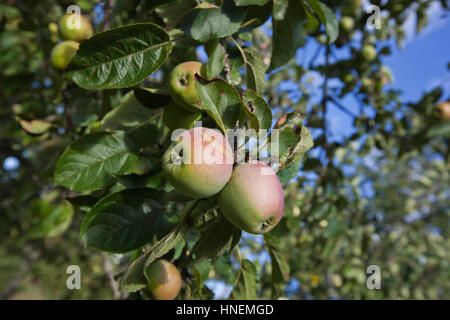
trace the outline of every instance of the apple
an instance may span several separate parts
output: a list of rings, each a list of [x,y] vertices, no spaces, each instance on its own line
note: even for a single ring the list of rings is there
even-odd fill
[[[229,220],[233,225],[242,230],[254,234],[259,234],[268,232],[276,226],[283,216],[284,204],[284,196],[281,184],[277,176],[272,168],[262,162],[256,161],[257,162],[240,164],[236,166],[229,181],[218,196],[218,201],[219,207],[225,218]]]
[[[182,279],[180,274],[176,267],[168,261],[163,259],[159,259],[150,265],[148,272],[148,284],[147,288],[154,298],[158,300],[173,300],[177,296],[180,291],[182,283]]]
[[[383,86],[389,83],[393,83],[394,81],[394,77],[392,72],[390,68],[386,66],[382,65],[380,69],[379,74],[381,81],[381,82]]]
[[[319,42],[319,43],[324,45],[328,43],[327,42],[328,40],[326,35],[324,34],[320,34],[320,35],[316,37],[316,41]]]
[[[57,69],[64,70],[76,54],[80,44],[74,41],[66,40],[68,41],[63,41],[59,43],[52,49],[51,56],[52,65]]]
[[[94,33],[92,26],[88,19],[84,15],[78,14],[72,13],[74,14],[66,14],[60,19],[59,24],[59,28],[62,40],[71,40],[80,42],[80,41],[91,38]],[[81,23],[77,26],[78,21]]]
[[[232,173],[234,156],[230,145],[225,136],[215,130],[201,127],[196,127],[180,134],[172,143],[166,151],[162,159],[162,168],[165,175],[170,184],[179,192],[184,195],[196,199],[205,198],[216,194],[223,188],[230,178]]]
[[[180,64],[175,67],[171,72],[168,79],[169,83],[169,92],[171,96],[175,103],[189,111],[199,111],[195,106],[201,102],[196,90],[195,85],[195,74],[201,74],[202,64],[196,61],[189,61]]]
[[[438,104],[438,108],[440,113],[441,120],[446,121],[446,120],[450,120],[450,102],[448,101],[444,102],[442,102]]]
[[[342,81],[346,83],[350,83],[354,81],[355,77],[350,73],[347,73],[342,77]]]
[[[361,51],[362,57],[367,61],[371,61],[375,59],[377,55],[377,53],[375,47],[372,45],[364,45]]]
[[[354,26],[354,19],[351,17],[347,16],[343,16],[341,19],[340,24],[341,29],[345,32],[348,33],[353,30]]]
[[[171,131],[181,128],[185,129],[189,129],[193,127],[195,121],[199,120],[201,117],[201,112],[197,111],[192,112],[178,106],[175,102],[171,101],[164,107],[163,114],[163,122]]]

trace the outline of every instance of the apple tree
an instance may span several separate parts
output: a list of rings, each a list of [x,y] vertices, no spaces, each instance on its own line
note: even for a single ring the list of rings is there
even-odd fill
[[[80,13],[66,13],[71,2],[46,0],[38,2],[10,0],[0,6],[0,82],[3,107],[0,138],[2,169],[0,207],[5,213],[0,235],[6,245],[0,255],[15,282],[0,278],[2,297],[12,297],[25,273],[44,274],[46,269],[35,265],[80,264],[91,284],[81,297],[147,299],[370,298],[449,298],[449,143],[448,98],[439,86],[425,93],[419,101],[402,101],[401,92],[393,87],[394,76],[382,59],[391,53],[395,40],[400,47],[405,36],[403,25],[408,14],[417,15],[417,33],[427,24],[427,9],[433,1],[370,1],[381,10],[379,29],[371,24],[373,16],[358,0],[264,0],[74,1]],[[175,148],[184,145],[180,158],[205,157],[205,149],[197,150],[194,141],[207,147],[214,141],[212,155],[228,161],[211,164],[173,164]],[[342,140],[334,139],[327,116],[333,108],[351,119],[353,126]],[[380,266],[382,291],[367,289],[367,266]],[[245,129],[266,134],[244,139],[242,145],[228,135]],[[255,142],[270,151],[252,153],[251,144]],[[76,296],[54,291],[48,295],[59,298]],[[306,48],[314,48],[314,53],[306,55]],[[19,273],[16,265],[25,266]]]

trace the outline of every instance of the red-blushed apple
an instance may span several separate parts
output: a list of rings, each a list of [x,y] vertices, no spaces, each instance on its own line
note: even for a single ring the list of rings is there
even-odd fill
[[[442,102],[438,104],[438,108],[440,115],[442,121],[446,121],[450,120],[450,102],[448,101],[444,102]]]
[[[163,120],[165,125],[172,131],[178,129],[189,129],[193,127],[195,122],[201,118],[201,112],[197,111],[192,112],[178,106],[175,102],[171,101],[164,107],[163,112]]]
[[[197,93],[195,85],[195,74],[201,74],[202,64],[196,61],[190,61],[179,64],[175,67],[171,72],[168,79],[169,83],[169,92],[171,96],[175,103],[189,111],[199,111],[194,105],[198,105],[201,101]]]
[[[84,16],[80,14],[74,14],[66,14],[60,19],[59,24],[59,29],[61,36],[62,40],[71,40],[80,42],[91,37],[94,33],[92,26],[88,19]]]
[[[258,162],[240,164],[234,168],[232,176],[227,184],[218,195],[218,201],[219,207],[223,214],[233,225],[242,230],[250,233],[257,234],[266,233],[276,226],[283,216],[284,204],[284,196],[281,184],[273,169],[264,163],[257,161]]]
[[[223,188],[230,178],[233,168],[233,161],[234,159],[232,149],[225,136],[215,130],[201,127],[195,127],[182,133],[169,147],[163,156],[162,161],[162,169],[169,182],[178,192],[194,199],[205,198],[216,194]]]
[[[180,291],[182,283],[182,279],[180,274],[177,268],[173,264],[166,260],[161,259],[156,261],[151,264],[148,270],[148,289],[154,298],[158,300],[174,300]]]
[[[73,41],[67,40],[69,41],[63,41],[59,43],[52,49],[51,56],[52,65],[57,69],[64,70],[76,54],[79,47],[79,43]]]

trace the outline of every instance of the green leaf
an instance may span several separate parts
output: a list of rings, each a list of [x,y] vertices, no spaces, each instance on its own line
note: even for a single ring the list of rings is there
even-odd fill
[[[52,125],[51,123],[41,120],[35,120],[27,121],[23,119],[19,119],[19,123],[22,128],[22,129],[31,134],[36,135],[40,135],[44,133],[50,129]]]
[[[236,7],[234,4],[233,0],[224,0],[223,6],[218,8],[216,7],[198,7],[189,12],[182,21],[180,26],[183,31],[194,39],[203,43],[212,40],[231,35],[239,30],[241,24],[244,20],[246,15],[245,9]]]
[[[283,18],[277,18],[274,12],[272,51],[272,54],[270,66],[268,70],[270,71],[286,64],[290,59],[294,57],[297,49],[301,44],[303,40],[302,29],[302,8],[299,1],[290,1],[286,12]]]
[[[134,87],[133,89],[135,97],[143,106],[153,109],[161,108],[168,104],[171,100],[170,96],[168,92],[167,88],[152,88],[138,87]]]
[[[99,130],[118,130],[127,131],[134,128],[139,125],[146,122],[150,118],[155,115],[154,111],[148,108],[143,106],[136,98],[133,92],[129,92],[121,98],[118,106],[113,109],[105,115],[100,124]]]
[[[66,78],[73,80],[79,86],[86,89],[104,89],[123,88],[132,86],[143,80],[161,66],[171,51],[173,45],[167,33],[157,25],[150,23],[141,23],[111,29],[104,32],[97,33],[91,38],[82,42],[77,53],[68,66],[64,74]]]
[[[239,6],[243,6],[256,5],[260,6],[265,4],[269,1],[267,0],[234,0],[236,5]]]
[[[263,94],[266,82],[265,75],[266,67],[264,63],[259,55],[254,48],[245,48],[244,51],[246,60],[247,82],[247,87],[254,90],[258,94]]]
[[[31,239],[41,238],[46,237],[50,238],[58,236],[65,232],[70,225],[74,214],[74,208],[70,202],[66,201],[59,205],[53,205],[47,201],[37,200],[29,206],[30,214],[30,221],[32,222],[32,226],[26,231],[26,236]],[[34,218],[38,218],[35,224],[33,222]]]
[[[272,112],[270,108],[263,97],[260,96],[252,90],[245,90],[245,106],[244,110],[247,115],[250,119],[251,127],[256,130],[264,129],[269,130],[272,124]]]
[[[223,69],[225,65],[225,61],[223,49],[218,40],[211,45],[212,50],[208,60],[205,66],[206,74],[207,79],[212,79],[218,76]]]
[[[100,130],[118,130],[127,131],[131,138],[138,142],[140,147],[146,146],[153,142],[158,142],[168,131],[163,129],[164,127],[162,120],[162,111],[160,110],[156,111],[143,106],[136,98],[134,92],[130,92],[122,97],[117,107],[107,113],[101,122],[100,126]]]
[[[286,183],[290,181],[292,179],[296,177],[299,170],[300,165],[302,160],[297,160],[299,161],[295,162],[291,165],[283,170],[277,172],[277,175],[281,183]]]
[[[336,17],[331,9],[323,3],[321,1],[320,4],[325,16],[325,21],[322,20],[322,22],[325,26],[327,35],[329,39],[329,43],[333,43],[337,38],[339,34],[339,25]]]
[[[120,281],[120,291],[124,293],[128,293],[135,292],[142,289],[148,285],[148,281],[143,272],[145,265],[146,260],[148,255],[143,255],[135,260],[130,266],[122,277]]]
[[[325,229],[324,236],[328,238],[334,238],[344,233],[346,229],[346,226],[344,222],[339,219],[335,217],[331,219],[328,222],[327,228]]]
[[[326,20],[325,12],[324,11],[319,1],[317,0],[306,0],[308,4],[309,4],[311,8],[317,15],[320,21],[325,24]]]
[[[155,12],[160,16],[166,25],[166,29],[170,30],[177,26],[183,18],[190,10],[194,8],[196,4],[196,0],[179,0],[177,1],[173,1],[167,4],[155,8]]]
[[[150,189],[129,189],[105,197],[98,202],[87,214],[83,220],[81,228],[81,234],[86,246],[99,250],[110,252],[127,252],[139,248],[150,241],[156,236],[160,236],[163,231],[167,229],[170,224],[166,219],[167,215],[162,204],[159,202],[163,198],[163,194],[157,191]]]
[[[287,0],[274,0],[273,3],[273,19],[276,20],[283,20],[285,16],[289,3],[289,1]]]
[[[195,245],[192,250],[192,256],[193,258],[192,263],[198,263],[210,258],[214,258],[220,255],[238,239],[237,242],[240,239],[241,231],[235,227],[220,215],[219,218],[215,220],[201,236]]]
[[[157,259],[161,257],[167,253],[177,245],[179,241],[181,241],[188,230],[187,225],[182,224],[172,232],[162,239],[154,246],[151,249],[146,260],[144,268],[144,273],[148,279],[148,274],[147,272],[150,265]]]
[[[288,151],[280,154],[280,163],[279,170],[282,170],[290,166],[297,161],[302,159],[306,152],[314,146],[313,140],[309,129],[302,125],[300,133],[296,140],[297,140],[295,144],[289,146]]]
[[[136,149],[136,145],[134,141],[126,136],[125,132],[119,131],[115,132],[103,132],[87,135],[70,145],[64,152],[57,162],[55,170],[55,184],[66,187],[76,191],[94,191],[105,187],[115,181],[113,176],[126,173],[133,165],[137,159],[137,155],[133,153]]]
[[[147,286],[148,283],[146,271],[153,262],[167,253],[177,245],[183,238],[188,229],[188,228],[183,219],[177,227],[160,240],[143,255],[133,262],[123,276],[120,282],[120,291],[125,292],[135,292]],[[195,202],[190,202],[183,211],[188,213],[191,209]]]
[[[427,133],[427,137],[430,138],[442,137],[445,138],[450,138],[450,121],[445,121],[434,125],[429,128]]]
[[[256,268],[254,264],[246,259],[241,261],[240,276],[238,282],[233,289],[232,295],[235,300],[257,300],[256,272]]]
[[[277,299],[283,294],[285,287],[288,282],[290,278],[290,270],[288,262],[285,256],[281,252],[279,245],[275,238],[266,233],[264,236],[266,246],[268,251],[271,258],[272,272],[272,299]]]
[[[292,129],[288,127],[283,129],[279,132],[278,141],[278,149],[275,148],[275,154],[274,152],[273,154],[271,149],[273,148],[272,144],[275,142],[271,142],[270,150],[268,150],[272,152],[271,156],[280,158],[288,154],[289,148],[290,148],[295,145],[298,141],[298,136],[294,133]]]
[[[320,220],[326,218],[332,210],[332,204],[329,202],[323,202],[325,203],[320,203],[316,205],[315,204],[311,210],[311,217],[312,217],[317,220]]]
[[[210,116],[224,132],[228,129],[234,128],[239,117],[242,104],[242,100],[236,89],[222,80],[216,80],[204,85],[197,81],[195,82],[196,89],[201,100],[201,103],[197,107],[207,112]]]
[[[212,265],[211,260],[205,260],[205,261],[198,263],[195,264],[192,269],[193,269],[194,275],[195,277],[196,289],[195,293],[198,298],[198,299],[202,299],[202,288],[204,284],[204,283],[208,278]]]

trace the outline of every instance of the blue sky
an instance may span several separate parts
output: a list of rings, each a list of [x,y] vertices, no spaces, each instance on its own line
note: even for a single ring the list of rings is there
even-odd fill
[[[437,86],[442,86],[444,90],[444,97],[448,98],[450,94],[450,73],[447,68],[447,65],[450,61],[450,15],[444,16],[444,11],[441,7],[439,2],[435,1],[428,10],[429,16],[429,23],[417,36],[415,33],[416,24],[415,15],[410,15],[405,22],[404,27],[407,37],[402,48],[398,48],[396,44],[391,45],[392,54],[388,56],[383,56],[382,63],[388,66],[393,72],[396,81],[390,87],[403,91],[401,97],[403,101],[415,101],[419,99],[424,92],[428,91]],[[332,140],[340,140],[345,136],[351,135],[353,126],[351,118],[340,110],[334,107],[328,107],[327,118],[332,136]],[[348,98],[344,100],[345,105],[356,114],[358,113],[357,106],[352,99]]]

